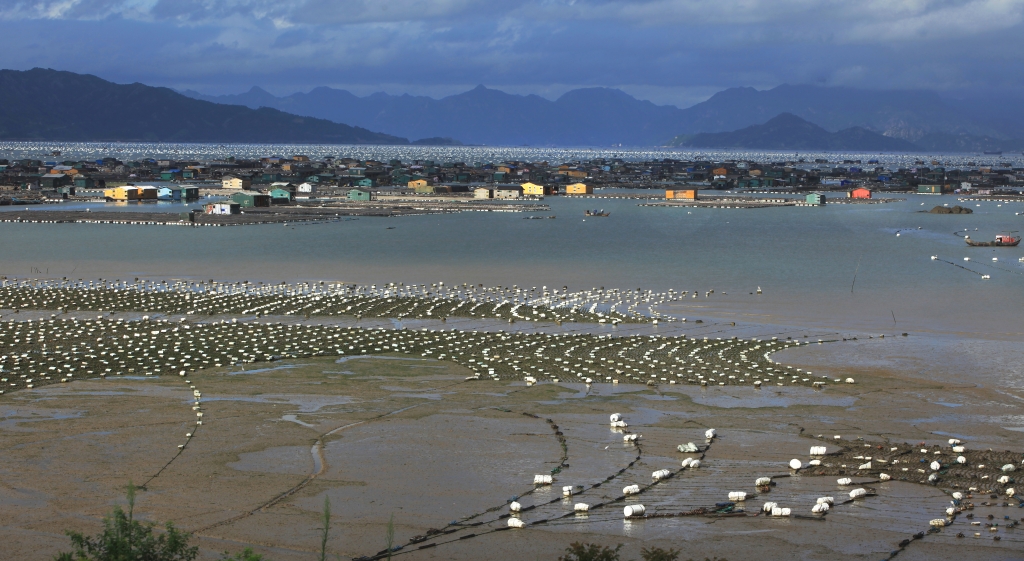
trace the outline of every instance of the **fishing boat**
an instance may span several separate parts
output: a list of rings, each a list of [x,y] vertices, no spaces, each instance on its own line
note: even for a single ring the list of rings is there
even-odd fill
[[[606,212],[603,209],[599,210],[585,210],[585,216],[606,217],[610,215],[610,213]]]
[[[1021,241],[1021,236],[1013,236],[1012,233],[997,234],[994,241],[982,242],[972,240],[969,236],[965,236],[965,240],[968,245],[974,247],[1016,247]]]

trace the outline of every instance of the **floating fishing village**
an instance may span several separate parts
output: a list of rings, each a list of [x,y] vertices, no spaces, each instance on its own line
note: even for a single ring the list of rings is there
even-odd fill
[[[1020,201],[1024,170],[1009,163],[980,165],[970,160],[947,168],[945,162],[917,160],[912,167],[882,166],[878,160],[797,159],[767,163],[737,160],[723,161],[666,159],[636,162],[618,158],[559,163],[518,161],[465,163],[428,160],[364,160],[338,156],[316,161],[305,155],[196,161],[161,159],[125,161],[109,157],[93,160],[0,159],[0,205],[101,201],[124,203],[196,203],[202,198],[210,201],[188,210],[155,212],[150,216],[112,216],[108,212],[52,211],[45,218],[16,216],[6,220],[25,221],[198,225],[214,226],[331,220],[343,216],[391,216],[468,211],[521,212],[548,210],[544,205],[524,206],[497,202],[560,195],[579,198],[631,197],[642,200],[641,206],[735,208],[762,208],[780,206],[817,206],[840,203],[875,204],[905,200],[883,195],[889,193],[956,194],[978,200]],[[627,194],[601,191],[622,188],[643,191]],[[772,194],[803,195],[799,197],[773,198]]]

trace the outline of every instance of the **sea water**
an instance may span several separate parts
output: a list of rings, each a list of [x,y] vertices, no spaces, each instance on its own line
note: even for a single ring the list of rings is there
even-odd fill
[[[866,330],[893,329],[985,334],[1002,338],[1021,338],[1024,327],[1018,316],[1024,302],[1024,248],[969,248],[961,237],[966,231],[975,239],[991,239],[996,233],[1020,228],[1023,203],[969,203],[974,215],[939,215],[920,212],[939,204],[958,204],[954,196],[911,196],[899,203],[739,209],[644,207],[629,199],[578,199],[547,197],[554,219],[524,220],[524,214],[476,212],[351,220],[330,223],[201,228],[129,225],[0,223],[0,274],[12,277],[128,278],[139,277],[266,281],[326,280],[359,283],[478,283],[504,286],[683,290],[700,295],[675,311],[693,318],[724,313],[749,322],[784,320],[797,324],[847,325]],[[603,208],[610,217],[585,217],[584,209]]]

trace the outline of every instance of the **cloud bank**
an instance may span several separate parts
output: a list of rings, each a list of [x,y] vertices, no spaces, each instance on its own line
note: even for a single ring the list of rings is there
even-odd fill
[[[121,82],[134,81],[219,92],[240,91],[256,84],[281,93],[323,85],[433,93],[458,90],[477,83],[519,91],[550,92],[586,85],[623,86],[632,93],[680,103],[729,86],[768,87],[787,82],[844,85],[873,88],[1012,89],[1021,87],[1023,0],[491,0],[0,0],[0,27],[6,39],[0,66],[20,69],[42,66],[92,73]]]

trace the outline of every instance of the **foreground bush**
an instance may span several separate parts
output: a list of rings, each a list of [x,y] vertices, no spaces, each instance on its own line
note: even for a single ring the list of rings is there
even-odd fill
[[[574,541],[566,550],[566,555],[559,557],[559,561],[620,561],[619,552],[624,545],[619,544],[613,549],[606,546],[602,547],[596,544],[587,544]],[[674,549],[665,550],[657,547],[649,549],[641,548],[641,558],[645,561],[678,561],[681,551]],[[728,561],[717,557],[713,560],[705,558],[705,561]]]
[[[73,551],[63,552],[55,557],[55,561],[192,561],[197,557],[199,548],[188,544],[191,535],[177,530],[171,522],[166,523],[163,534],[154,535],[155,524],[136,521],[133,516],[135,497],[135,487],[129,483],[127,494],[128,502],[127,514],[120,506],[116,506],[111,514],[103,520],[104,530],[95,536],[86,536],[77,532],[66,532],[72,543]]]

